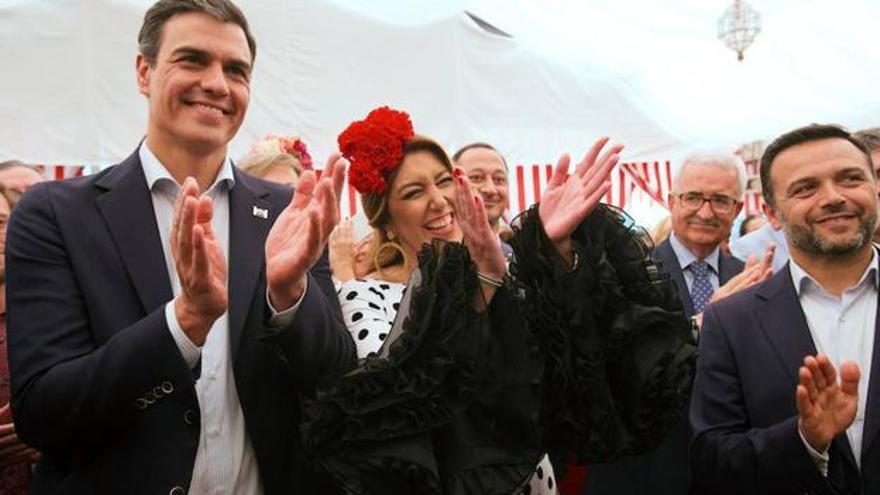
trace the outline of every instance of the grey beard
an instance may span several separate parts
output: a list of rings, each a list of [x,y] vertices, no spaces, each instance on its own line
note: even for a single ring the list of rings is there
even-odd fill
[[[818,235],[811,226],[791,225],[783,215],[783,227],[786,237],[794,246],[803,251],[814,255],[831,256],[842,256],[852,254],[871,242],[872,236],[875,230],[877,222],[877,213],[860,216],[859,229],[855,236],[847,242],[834,243]]]

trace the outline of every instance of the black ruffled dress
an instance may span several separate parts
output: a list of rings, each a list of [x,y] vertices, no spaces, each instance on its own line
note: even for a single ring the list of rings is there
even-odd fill
[[[380,355],[362,360],[354,371],[325,379],[314,399],[306,400],[303,437],[319,469],[336,481],[342,494],[513,494],[523,488],[545,451],[558,464],[584,464],[647,452],[658,445],[680,417],[692,378],[696,353],[688,323],[671,283],[650,260],[648,249],[628,227],[624,213],[601,204],[571,235],[579,261],[574,271],[566,271],[542,229],[536,206],[523,214],[512,243],[515,254],[509,282],[496,292],[487,311],[478,314],[471,308],[478,282],[466,249],[458,244],[436,244],[425,248]]]

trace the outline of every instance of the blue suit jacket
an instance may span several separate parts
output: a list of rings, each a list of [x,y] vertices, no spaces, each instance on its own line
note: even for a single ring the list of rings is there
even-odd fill
[[[681,267],[669,240],[667,239],[658,245],[653,252],[653,258],[661,263],[661,268],[664,272],[668,273],[674,282],[679,292],[679,298],[684,306],[685,312],[688,317],[694,316],[694,309],[692,299],[685,280],[682,267]],[[744,267],[744,263],[735,257],[726,255],[721,252],[718,266],[719,270],[719,282],[721,286],[733,277],[741,273]]]
[[[167,328],[163,306],[173,297],[149,190],[136,152],[122,163],[93,176],[38,185],[22,198],[9,224],[7,247],[8,352],[12,371],[13,411],[21,439],[43,452],[32,486],[32,493],[168,493],[174,487],[188,488],[199,439],[199,406],[194,388],[195,376],[181,356]],[[311,493],[314,477],[305,460],[299,440],[299,394],[310,394],[320,376],[348,367],[354,357],[354,346],[344,327],[325,256],[310,273],[308,289],[292,325],[268,343],[264,249],[264,241],[275,218],[291,197],[291,190],[234,171],[236,183],[229,193],[229,323],[231,354],[238,394],[266,493]],[[269,220],[252,215],[253,205],[269,210]]]
[[[860,370],[870,375],[862,449],[860,475],[845,434],[838,435],[831,445],[828,479],[822,477],[806,450],[797,432],[796,391],[799,369],[805,356],[817,353],[791,278],[788,265],[766,282],[714,304],[704,313],[698,368],[692,398],[690,417],[694,432],[691,450],[691,464],[696,483],[704,493],[719,494],[749,493],[798,494],[809,493],[880,494],[880,447],[876,441],[880,427],[880,338],[874,338],[872,370]]]
[[[687,419],[687,410],[682,412],[682,418],[658,449],[648,454],[610,464],[591,466],[587,476],[586,495],[656,495],[660,494],[681,495],[688,493],[691,481],[691,477],[688,462],[688,448],[691,437],[691,431]],[[679,262],[668,240],[656,246],[651,256],[659,262],[661,270],[669,275],[675,284],[686,314],[689,317],[694,315],[693,303]],[[743,261],[721,253],[719,261],[719,280],[722,285],[743,270]]]

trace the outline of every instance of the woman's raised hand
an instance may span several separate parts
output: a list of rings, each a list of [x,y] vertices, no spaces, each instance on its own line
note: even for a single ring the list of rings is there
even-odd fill
[[[456,210],[455,215],[463,234],[463,243],[467,248],[478,272],[495,279],[502,279],[506,273],[506,266],[498,235],[494,232],[489,223],[482,197],[475,193],[469,181],[459,168],[454,171],[455,183],[455,192],[454,201]]]
[[[603,196],[611,186],[610,173],[618,162],[623,145],[617,144],[602,152],[609,139],[604,137],[596,141],[576,168],[572,175],[567,174],[571,158],[566,154],[559,159],[547,188],[543,193],[539,208],[539,215],[548,238],[567,262],[572,263],[570,240],[571,233],[596,207]]]

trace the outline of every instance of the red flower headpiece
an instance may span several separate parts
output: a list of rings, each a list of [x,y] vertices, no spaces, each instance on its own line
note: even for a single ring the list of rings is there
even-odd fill
[[[339,148],[344,157],[350,161],[349,182],[359,193],[383,194],[387,187],[387,176],[402,162],[404,145],[414,136],[413,126],[407,113],[384,106],[371,111],[364,120],[351,123],[338,137]]]

